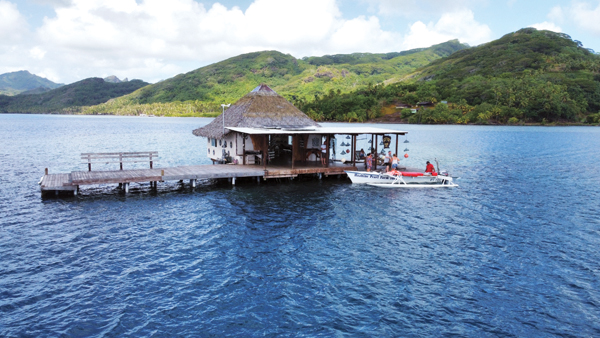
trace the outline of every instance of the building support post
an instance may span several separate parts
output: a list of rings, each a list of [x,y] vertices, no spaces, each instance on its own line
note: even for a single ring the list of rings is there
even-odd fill
[[[192,188],[196,188],[196,179],[190,179],[190,183],[192,187]]]
[[[243,144],[243,153],[242,151],[243,155],[243,165],[246,165],[246,146],[245,148],[246,144],[245,140],[246,138],[246,134],[242,134]]]
[[[232,185],[234,185],[235,187],[236,183],[236,177],[233,177],[232,180]]]
[[[295,144],[297,141],[297,137],[296,135],[292,135],[292,149],[291,153],[292,157],[291,158],[292,164],[291,168],[294,169],[295,155]]]
[[[395,152],[396,156],[398,156],[399,158],[398,149],[398,142],[399,134],[396,134],[396,139]]]
[[[267,165],[268,147],[268,135],[264,135],[263,144],[262,154],[263,166],[266,171]]]
[[[351,144],[352,154],[351,152],[352,160],[352,166],[355,167],[356,157],[356,139],[357,135],[352,135],[352,140],[351,138],[352,146]]]
[[[378,136],[376,133],[375,138],[375,145],[374,149],[375,155],[374,153],[373,160],[374,162],[373,165],[375,171],[377,169],[378,155]]]
[[[330,145],[331,135],[328,134],[326,138],[327,142],[326,153],[326,158],[325,160],[326,168],[329,168],[330,149]]]
[[[125,191],[126,194],[129,193],[129,183],[124,183]]]

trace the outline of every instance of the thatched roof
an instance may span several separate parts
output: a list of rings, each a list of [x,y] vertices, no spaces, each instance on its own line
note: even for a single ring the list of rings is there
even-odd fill
[[[284,128],[320,127],[316,122],[311,119],[284,98],[279,95],[265,84],[261,84],[249,93],[225,110],[225,125],[230,127],[271,128],[275,127]],[[223,116],[220,115],[209,124],[193,131],[193,135],[218,139],[223,137]],[[230,132],[227,128],[225,134]]]

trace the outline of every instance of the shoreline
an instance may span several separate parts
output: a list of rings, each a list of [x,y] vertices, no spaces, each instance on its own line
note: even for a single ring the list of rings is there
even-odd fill
[[[454,125],[477,126],[520,126],[524,127],[531,126],[562,127],[575,126],[598,127],[600,126],[600,124],[589,124],[578,122],[559,122],[537,123],[523,123],[511,124],[489,123],[471,123],[463,124],[459,123],[443,124],[413,124],[402,121],[395,120],[391,121],[380,121],[381,117],[376,119],[363,122],[331,121],[316,121],[319,123],[339,123],[352,124],[356,123],[373,124],[391,124],[414,125]],[[5,112],[0,112],[0,115],[50,115],[73,116],[104,116],[127,117],[133,117],[148,118],[159,117],[200,118],[217,118],[222,113],[214,114],[203,114],[195,115],[191,114],[171,115],[160,115],[148,116],[130,115],[108,114],[101,114],[53,113],[27,113]]]

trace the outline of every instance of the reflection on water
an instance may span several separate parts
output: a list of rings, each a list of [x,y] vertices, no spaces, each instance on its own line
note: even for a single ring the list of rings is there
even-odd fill
[[[0,190],[0,336],[298,336],[586,336],[600,336],[600,270],[597,169],[599,162],[600,131],[596,128],[581,128],[385,125],[390,128],[409,131],[410,149],[407,165],[418,167],[437,157],[442,167],[459,177],[460,188],[445,190],[390,190],[349,184],[346,180],[283,181],[278,184],[250,183],[234,186],[204,182],[195,189],[175,183],[163,184],[157,193],[139,184],[126,196],[112,186],[84,188],[80,197],[41,200],[37,183],[46,166],[54,173],[85,169],[78,156],[81,152],[158,150],[161,157],[156,166],[207,164],[205,139],[194,137],[190,131],[210,121],[205,119],[0,115]]]

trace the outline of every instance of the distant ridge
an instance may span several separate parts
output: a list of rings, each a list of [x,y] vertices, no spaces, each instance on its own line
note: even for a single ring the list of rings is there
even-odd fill
[[[105,77],[104,80],[106,82],[113,83],[117,83],[128,82],[128,78],[121,80],[117,77],[114,75],[110,75],[112,76]]]
[[[452,40],[435,46],[396,53],[386,53],[380,54],[362,53],[331,55],[298,59],[290,55],[275,51],[263,51],[244,54],[173,77],[148,86],[103,105],[86,109],[87,114],[123,114],[136,115],[141,110],[148,114],[162,115],[167,114],[198,114],[220,111],[220,103],[236,101],[261,83],[265,83],[294,104],[333,92],[349,92],[358,87],[371,84],[397,82],[418,68],[427,65],[432,61],[469,47],[456,40]],[[181,104],[186,102],[185,112],[181,112]]]
[[[84,80],[67,85],[45,92],[37,94],[10,96],[0,95],[0,113],[75,113],[79,111],[79,107],[95,105],[105,102],[116,97],[128,94],[149,84],[140,80],[132,80],[127,82],[115,83],[106,82],[101,78],[89,78]]]
[[[23,92],[40,88],[54,89],[64,85],[62,84],[58,84],[39,76],[32,74],[26,70],[23,70],[15,72],[0,74],[0,94],[9,95],[16,95]]]

